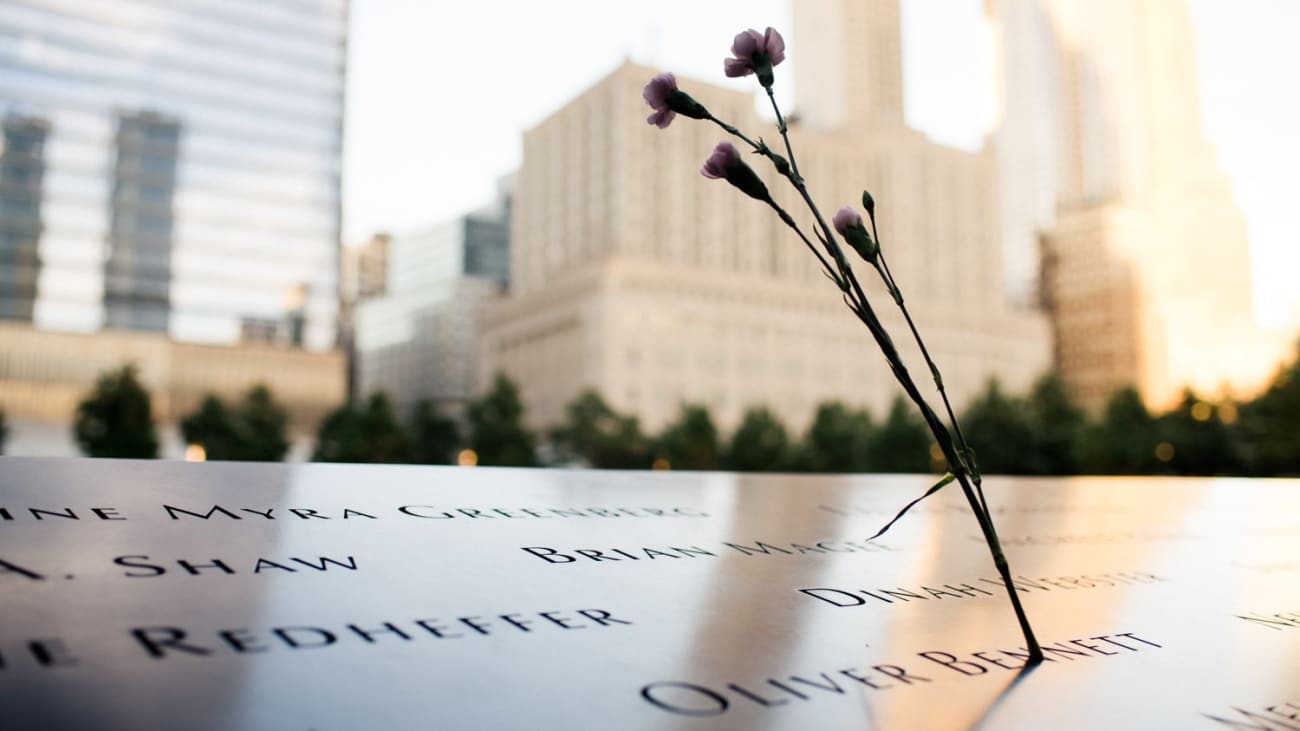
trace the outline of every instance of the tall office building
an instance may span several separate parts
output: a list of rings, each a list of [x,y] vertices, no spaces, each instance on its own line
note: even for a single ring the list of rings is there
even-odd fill
[[[41,203],[45,168],[44,151],[49,125],[45,119],[10,113],[4,116],[0,145],[0,319],[31,320],[36,297],[36,284],[40,269],[39,243],[42,231]]]
[[[356,396],[364,397],[377,392],[387,393],[399,414],[405,417],[418,400],[429,399],[452,414],[458,412],[473,396],[479,355],[477,319],[483,307],[500,296],[509,281],[510,180],[502,183],[501,196],[494,205],[415,234],[393,236],[385,247],[387,279],[381,295],[359,301],[355,313]]]
[[[105,326],[109,328],[166,332],[168,328],[174,222],[174,199],[181,127],[179,120],[166,118],[152,112],[120,115],[115,140],[116,151],[110,197],[110,225],[104,287]]]
[[[996,0],[995,6],[1003,53],[1004,108],[999,143],[1002,170],[1004,231],[1016,259],[1031,263],[1041,245],[1041,292],[1053,324],[1057,365],[1077,398],[1097,407],[1117,388],[1136,385],[1152,407],[1169,407],[1188,386],[1208,395],[1227,389],[1246,396],[1272,373],[1286,346],[1284,338],[1258,330],[1252,309],[1247,225],[1201,127],[1193,29],[1183,0]]]
[[[384,233],[374,234],[363,246],[344,248],[341,264],[342,272],[342,299],[346,302],[353,303],[385,295],[387,283],[389,253],[391,246],[391,235]]]
[[[336,336],[340,161],[347,12],[347,0],[283,2],[158,3],[146,0],[0,0],[0,108],[5,144],[0,167],[0,317],[31,322],[39,330],[82,331],[124,329],[160,332],[182,341],[232,345],[248,337],[265,337],[265,324],[286,322],[286,304],[300,301],[300,343],[313,351],[333,348]],[[278,342],[293,341],[294,333],[275,332]]]
[[[734,427],[748,406],[765,404],[796,430],[808,424],[819,401],[838,400],[883,411],[900,391],[876,345],[815,267],[815,260],[769,210],[722,182],[702,179],[699,168],[723,133],[708,123],[680,118],[664,131],[647,125],[641,89],[657,70],[627,63],[526,133],[512,231],[510,296],[484,313],[481,384],[500,368],[519,383],[530,420],[539,425],[556,423],[581,389],[594,387],[617,409],[635,414],[652,430],[672,419],[683,401],[706,404],[724,428]],[[794,34],[800,42],[795,82],[797,123],[792,130],[800,168],[826,215],[872,190],[893,269],[957,404],[965,404],[992,376],[1020,391],[1049,368],[1049,335],[1042,316],[1011,309],[1002,290],[995,156],[937,146],[903,123],[898,0],[802,0],[794,5]],[[679,83],[717,115],[770,140],[777,133],[754,112],[755,95],[679,78]],[[930,378],[891,302],[865,265],[858,270],[920,384]],[[764,165],[755,164],[783,206],[801,220],[808,218],[795,194]],[[792,83],[780,67],[777,84]]]
[[[0,398],[11,426],[13,450],[30,454],[75,454],[67,426],[78,401],[102,371],[133,362],[154,396],[154,416],[166,426],[195,408],[206,392],[236,399],[253,383],[266,383],[291,413],[291,430],[300,437],[344,398],[345,365],[336,348],[340,179],[347,0],[186,2],[45,0],[0,0],[0,363]],[[183,448],[173,427],[163,431],[166,455],[178,457]]]

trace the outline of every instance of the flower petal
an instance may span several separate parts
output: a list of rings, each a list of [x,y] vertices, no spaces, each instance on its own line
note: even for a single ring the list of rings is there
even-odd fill
[[[677,88],[675,76],[671,73],[665,73],[656,76],[649,81],[643,89],[643,98],[649,106],[657,110],[666,108],[668,95]]]
[[[713,179],[726,178],[727,170],[739,162],[740,156],[738,151],[733,144],[727,141],[722,141],[717,144],[702,168],[701,172],[704,177]]]
[[[724,72],[727,77],[742,77],[754,73],[753,67],[749,60],[736,58],[728,58],[724,60]]]
[[[741,157],[739,151],[731,142],[725,140],[718,143],[715,147],[715,154],[720,154],[728,167],[741,161]]]
[[[749,29],[738,34],[734,38],[732,48],[732,52],[735,57],[747,60],[751,58],[754,52],[761,49],[764,39],[762,35],[753,29]]]
[[[678,114],[672,110],[666,109],[660,109],[651,114],[647,119],[647,123],[658,127],[661,129],[667,128],[672,121]]]
[[[768,27],[765,32],[764,41],[765,49],[769,55],[772,65],[774,66],[782,62],[785,57],[785,42],[779,32],[772,27]]]
[[[862,217],[851,207],[845,206],[838,210],[833,219],[833,226],[842,236],[853,225],[862,226]]]

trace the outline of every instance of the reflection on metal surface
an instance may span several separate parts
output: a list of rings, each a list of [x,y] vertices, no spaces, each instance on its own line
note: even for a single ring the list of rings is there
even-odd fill
[[[956,493],[939,493],[877,543],[864,540],[904,501],[928,487],[924,477],[824,477],[305,465],[301,466],[5,459],[0,464],[0,721],[4,728],[350,729],[355,728],[844,728],[903,729],[1296,728],[1300,706],[1300,483],[1293,481],[1098,479],[988,481],[990,502],[1048,662],[1024,675],[1022,641],[974,522]]]

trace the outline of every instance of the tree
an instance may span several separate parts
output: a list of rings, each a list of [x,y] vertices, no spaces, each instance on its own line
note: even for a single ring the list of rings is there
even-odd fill
[[[370,396],[364,409],[360,412],[358,422],[362,448],[359,461],[371,463],[401,463],[407,461],[410,450],[408,437],[397,418],[387,395],[383,393],[375,393]]]
[[[212,394],[206,394],[196,411],[182,418],[180,424],[182,436],[187,444],[197,444],[203,447],[206,459],[215,460],[231,460],[238,459],[240,434],[235,422],[235,417],[220,398]]]
[[[1217,409],[1211,404],[1199,398],[1188,388],[1177,407],[1157,420],[1157,428],[1161,442],[1170,445],[1159,454],[1164,457],[1169,470],[1181,475],[1209,475],[1242,474],[1245,468],[1237,445],[1227,426],[1221,420]]]
[[[1297,360],[1281,367],[1267,389],[1255,399],[1242,405],[1239,411],[1239,431],[1250,473],[1262,476],[1300,475],[1300,344],[1297,344]]]
[[[605,469],[624,469],[649,467],[649,442],[642,433],[635,417],[621,415],[610,408],[596,391],[587,389],[566,406],[566,420],[551,432],[551,439],[560,460],[581,462],[593,467]]]
[[[720,468],[720,453],[718,433],[706,406],[683,404],[677,420],[667,426],[660,437],[657,451],[660,458],[665,459],[672,469],[691,470],[715,470]]]
[[[517,386],[501,372],[495,377],[492,389],[469,406],[467,416],[469,431],[468,445],[476,454],[479,465],[516,466],[536,466],[535,436],[523,426],[523,409]]]
[[[363,445],[360,412],[349,404],[337,408],[328,414],[319,427],[312,460],[324,462],[362,462]]]
[[[1079,473],[1079,443],[1085,422],[1084,412],[1072,402],[1059,374],[1049,373],[1038,380],[1033,387],[1025,404],[1031,431],[1030,447],[1027,451],[1027,474],[1052,475],[1071,475]]]
[[[618,419],[613,435],[594,456],[593,466],[600,468],[617,469],[646,469],[652,467],[653,457],[651,440],[640,428],[639,420],[634,416],[620,415]]]
[[[281,461],[290,447],[287,435],[288,415],[285,409],[275,402],[268,387],[263,384],[256,384],[247,391],[236,412],[236,426],[240,438],[235,459],[250,461]]]
[[[202,445],[207,460],[280,461],[289,449],[287,435],[288,413],[275,402],[266,385],[259,384],[250,388],[238,405],[232,410],[218,397],[212,394],[205,395],[197,411],[183,418],[180,425],[183,437],[187,443]]]
[[[1080,443],[1080,455],[1084,471],[1091,474],[1109,474],[1132,475],[1152,474],[1160,470],[1156,454],[1160,441],[1155,421],[1147,410],[1135,388],[1127,387],[1115,392],[1108,401],[1100,421],[1087,426],[1083,431]]]
[[[913,415],[911,407],[901,396],[897,396],[892,403],[887,419],[872,435],[867,446],[867,465],[871,472],[930,472],[930,447],[932,440],[927,427],[918,415]]]
[[[981,472],[993,474],[1029,474],[1033,472],[1034,429],[1029,419],[1026,406],[1020,399],[1009,398],[1003,394],[996,379],[987,381],[985,390],[969,405],[961,419],[964,434],[976,456],[976,462]]]
[[[852,410],[838,402],[828,402],[818,405],[815,415],[796,458],[801,469],[812,472],[856,473],[868,471],[868,450],[874,428],[870,414],[864,410]]]
[[[330,413],[323,422],[318,432],[317,443],[313,455],[314,461],[366,463],[406,463],[410,450],[408,438],[394,414],[388,397],[383,392],[370,395],[364,408],[360,409],[345,405]]]
[[[750,472],[773,472],[791,469],[791,446],[785,427],[767,407],[751,407],[745,413],[741,423],[733,435],[725,455],[725,467],[730,470]]]
[[[460,444],[459,432],[455,421],[440,414],[432,402],[427,399],[420,399],[413,407],[409,425],[410,443],[410,460],[415,463],[424,464],[453,464]]]
[[[101,374],[92,390],[78,405],[74,425],[74,438],[84,454],[93,457],[132,458],[157,458],[158,442],[152,417],[150,396],[139,381],[137,368],[131,364],[119,369]]]

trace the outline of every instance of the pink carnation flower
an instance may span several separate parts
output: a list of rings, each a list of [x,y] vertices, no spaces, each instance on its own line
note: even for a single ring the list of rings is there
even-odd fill
[[[663,73],[652,78],[643,89],[643,99],[655,111],[647,118],[647,122],[662,129],[667,127],[676,116],[676,112],[669,107],[668,100],[671,94],[678,90],[676,78],[673,73]]]
[[[770,85],[771,67],[779,64],[785,59],[785,46],[783,38],[774,28],[768,27],[763,35],[751,28],[735,36],[732,47],[733,58],[724,59],[724,71],[727,77],[739,77],[759,72],[761,82],[764,76],[769,77],[765,85]]]
[[[729,170],[734,168],[741,160],[739,152],[733,144],[727,141],[723,141],[718,143],[710,156],[705,162],[701,172],[704,177],[714,179],[725,179]]]
[[[712,179],[723,179],[751,197],[771,204],[772,200],[766,186],[754,171],[743,161],[737,148],[730,141],[720,141],[702,167],[701,173],[704,177]]]
[[[671,73],[663,73],[653,78],[643,89],[643,98],[650,107],[655,110],[647,119],[648,123],[662,129],[667,127],[678,114],[694,119],[706,119],[710,117],[708,110],[688,94],[679,90],[675,76]]]

